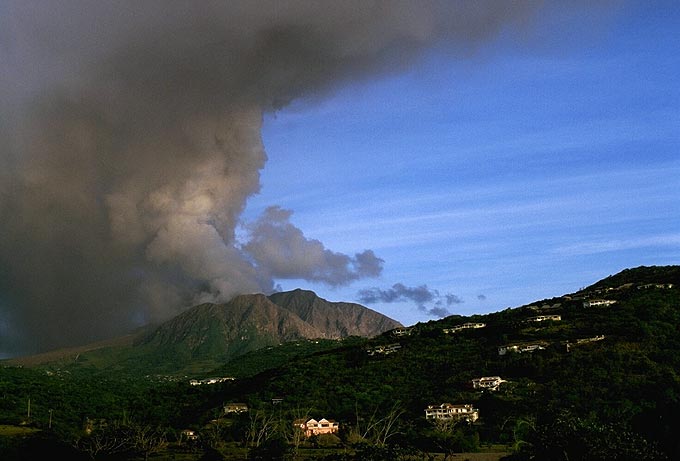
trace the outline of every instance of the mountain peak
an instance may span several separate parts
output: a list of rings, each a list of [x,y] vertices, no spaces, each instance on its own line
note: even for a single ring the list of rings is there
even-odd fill
[[[140,353],[155,357],[159,368],[175,369],[188,367],[197,369],[201,364],[214,363],[224,363],[236,357],[258,349],[300,339],[340,339],[350,336],[373,337],[399,326],[398,322],[358,304],[344,303],[330,303],[308,290],[297,289],[268,296],[261,293],[237,295],[224,304],[206,303],[195,306],[159,326],[135,345]]]
[[[298,289],[292,291],[275,293],[267,297],[274,303],[298,315],[301,319],[326,333],[326,337],[335,339],[353,336],[373,337],[392,329],[403,326],[398,322],[384,315],[356,303],[338,302],[331,302],[319,297],[313,291]]]

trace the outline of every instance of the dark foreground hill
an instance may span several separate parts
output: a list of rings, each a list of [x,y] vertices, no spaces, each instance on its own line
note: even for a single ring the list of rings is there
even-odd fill
[[[185,382],[160,383],[149,380],[124,381],[107,374],[83,374],[9,368],[0,369],[0,384],[5,396],[0,405],[5,423],[25,420],[27,398],[31,397],[33,426],[46,429],[51,409],[58,408],[59,426],[79,427],[85,417],[119,421],[133,414],[137,421],[178,431],[190,427],[214,445],[201,446],[200,450],[215,449],[222,457],[245,445],[251,459],[275,459],[275,449],[292,454],[301,447],[337,446],[337,452],[319,451],[319,459],[432,459],[433,453],[449,456],[457,452],[487,449],[489,444],[502,445],[518,460],[680,460],[680,293],[677,266],[631,268],[573,293],[486,315],[456,316],[388,331],[371,338],[338,341],[336,346],[291,356],[284,364],[231,381],[193,386]],[[291,430],[293,420],[303,417],[333,419],[341,425],[336,439],[312,439],[301,442]],[[478,418],[426,419],[426,409],[447,409],[446,404],[461,405]],[[280,348],[303,348],[290,344],[248,352],[237,360],[246,362],[274,354]],[[496,389],[475,387],[476,378],[497,377],[501,380]],[[225,413],[225,405],[230,402],[246,404],[248,412]]]
[[[466,317],[454,316],[386,333],[359,344],[318,353],[250,378],[225,385],[217,393],[221,399],[244,401],[256,406],[274,397],[283,398],[289,408],[305,409],[311,414],[333,418],[355,427],[358,420],[399,414],[395,438],[423,449],[460,450],[475,446],[479,441],[502,442],[515,447],[518,458],[533,456],[537,459],[680,459],[680,353],[680,266],[631,268],[574,293],[491,314]],[[469,424],[459,423],[454,429],[425,420],[426,408],[443,404],[468,405],[478,410],[479,419]],[[474,380],[483,377],[499,377],[502,381],[496,390],[475,388]]]

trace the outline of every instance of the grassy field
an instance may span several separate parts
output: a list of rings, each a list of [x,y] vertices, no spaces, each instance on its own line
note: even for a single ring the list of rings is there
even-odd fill
[[[461,461],[500,461],[505,456],[509,454],[503,446],[485,447],[486,452],[466,453],[456,453],[446,457],[442,454],[429,454],[428,459],[438,461],[442,460]],[[160,461],[168,460],[179,461],[197,461],[205,456],[202,449],[190,450],[184,447],[172,443],[161,452],[153,454],[149,459]],[[31,446],[30,438],[39,434],[41,430],[28,427],[12,425],[0,425],[0,442],[3,440],[7,442],[11,440],[17,441],[22,440]],[[351,453],[353,449],[345,448],[300,448],[294,460],[299,461],[309,461],[321,459],[333,454]],[[248,459],[248,450],[235,444],[220,451],[225,461]],[[2,447],[6,444],[0,443],[0,460],[3,459]],[[414,461],[421,459],[417,456]]]
[[[18,426],[10,425],[0,425],[0,436],[27,436],[32,435],[40,431],[34,428]]]

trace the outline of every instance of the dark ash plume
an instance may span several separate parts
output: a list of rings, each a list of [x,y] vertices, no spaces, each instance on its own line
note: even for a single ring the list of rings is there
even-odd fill
[[[0,332],[15,332],[0,338],[0,353],[37,352],[127,332],[132,326],[168,318],[199,300],[225,300],[239,293],[274,290],[275,278],[300,277],[336,285],[379,274],[383,262],[369,250],[351,257],[327,250],[282,219],[265,218],[254,225],[254,241],[242,247],[236,242],[235,231],[248,197],[260,191],[260,171],[267,161],[260,134],[263,113],[282,107],[297,98],[319,98],[342,82],[407,68],[420,51],[447,40],[451,48],[466,52],[513,21],[525,18],[533,6],[527,2],[375,1],[302,1],[50,0],[5,0],[0,6]],[[294,259],[283,265],[281,253],[296,243],[316,256],[309,261],[292,252]],[[267,232],[283,232],[277,244],[264,241]]]

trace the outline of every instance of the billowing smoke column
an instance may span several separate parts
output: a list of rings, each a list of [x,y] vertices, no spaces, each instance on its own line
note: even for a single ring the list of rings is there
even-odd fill
[[[289,223],[290,211],[274,207],[250,227],[252,241],[239,246],[234,232],[248,197],[259,191],[259,173],[267,161],[260,134],[263,113],[281,108],[296,98],[321,96],[341,82],[403,68],[422,50],[445,39],[471,46],[528,12],[528,2],[325,1],[317,1],[7,0],[0,3],[0,301],[0,353],[35,352],[119,334],[147,321],[164,319],[201,300],[226,300],[239,293],[272,291],[275,279],[289,277],[339,284],[380,274],[383,262],[368,249],[352,256],[331,252]]]

